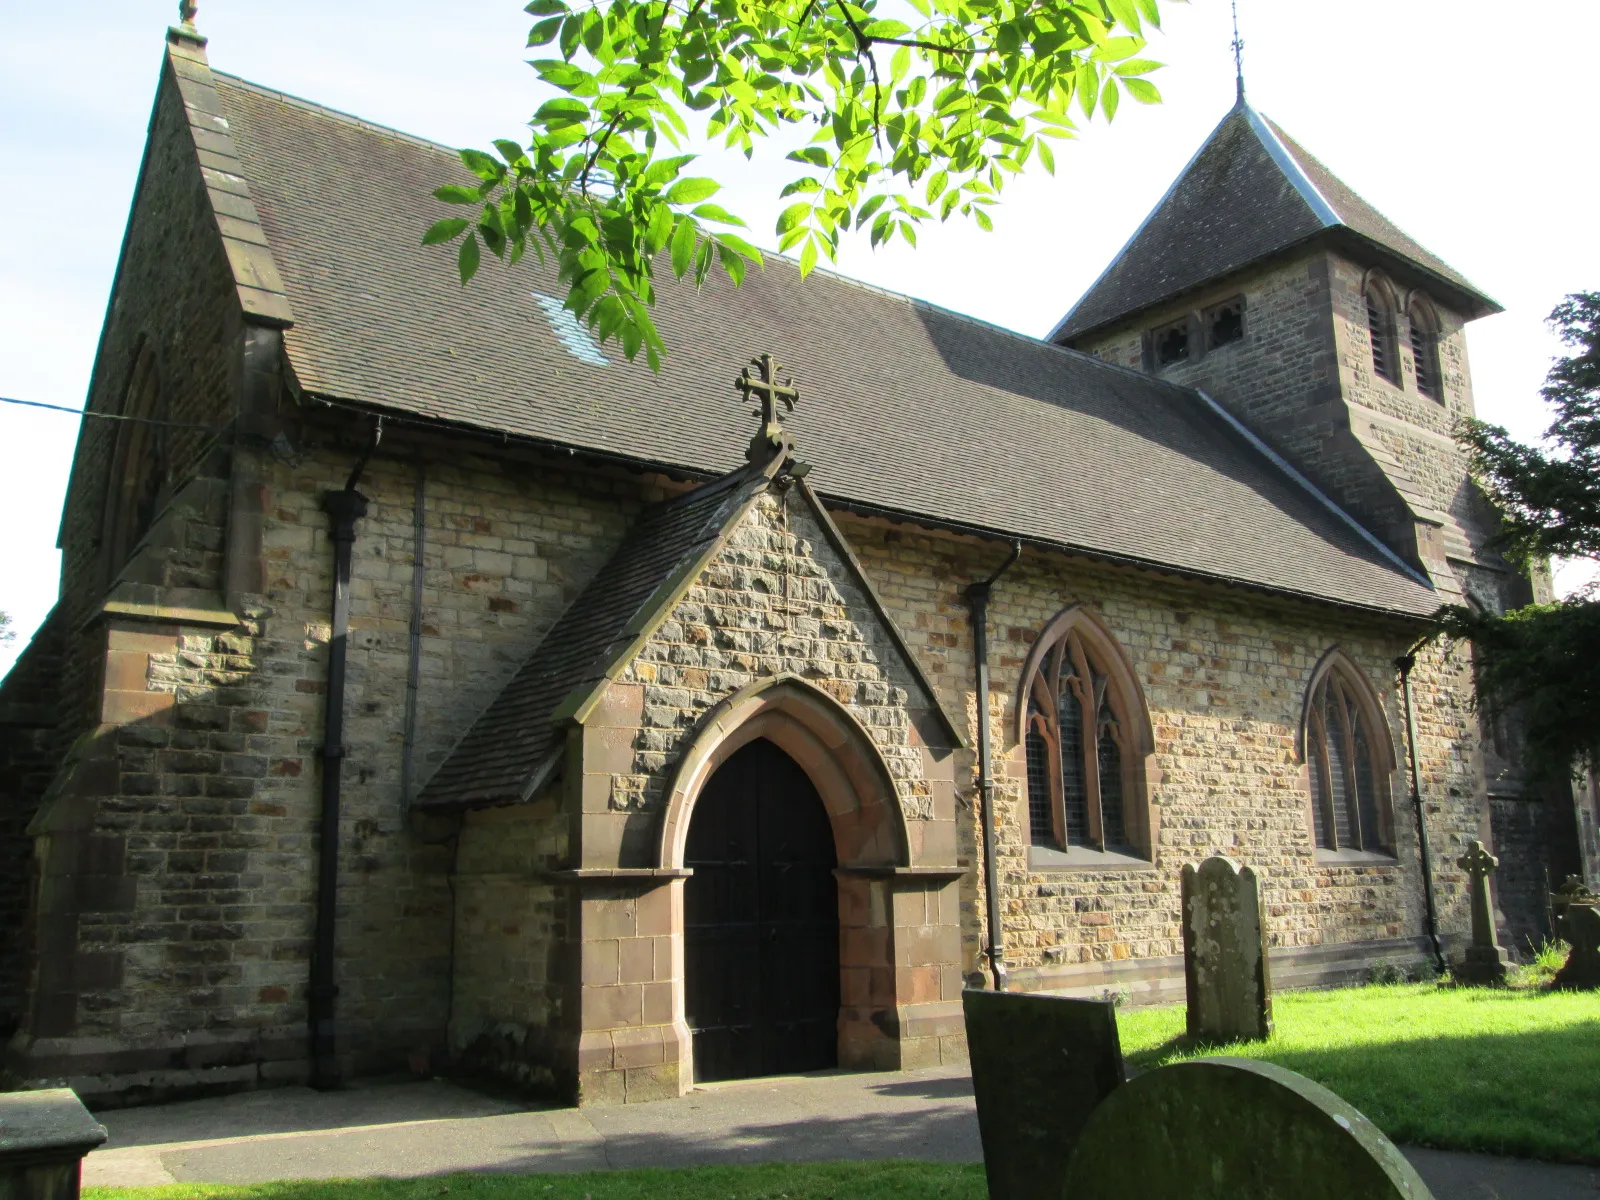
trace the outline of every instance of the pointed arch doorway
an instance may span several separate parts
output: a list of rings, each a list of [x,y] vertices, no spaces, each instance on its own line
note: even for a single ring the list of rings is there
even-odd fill
[[[773,742],[758,737],[730,756],[707,781],[693,810],[682,861],[695,872],[686,882],[684,898],[685,1010],[693,1041],[694,1079],[709,1081],[801,1072],[837,1066],[840,982],[837,862],[832,826],[818,790],[804,770]]]

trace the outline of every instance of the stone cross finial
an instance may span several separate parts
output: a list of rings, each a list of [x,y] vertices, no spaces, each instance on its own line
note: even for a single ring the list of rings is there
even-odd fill
[[[742,392],[747,400],[753,396],[761,402],[756,414],[761,421],[761,427],[749,446],[747,456],[752,462],[767,461],[786,445],[786,436],[779,417],[779,404],[784,405],[784,411],[793,411],[800,394],[790,378],[778,379],[779,374],[783,369],[771,354],[763,354],[752,359],[735,381],[735,387]]]
[[[1469,873],[1470,881],[1470,902],[1472,925],[1472,942],[1455,974],[1465,981],[1482,983],[1503,983],[1506,976],[1504,960],[1497,940],[1493,908],[1489,893],[1488,878],[1498,867],[1498,858],[1487,851],[1480,840],[1470,841],[1467,851],[1457,861],[1457,865]]]
[[[179,0],[180,23],[191,28],[194,26],[194,19],[197,13],[197,3],[193,0]]]

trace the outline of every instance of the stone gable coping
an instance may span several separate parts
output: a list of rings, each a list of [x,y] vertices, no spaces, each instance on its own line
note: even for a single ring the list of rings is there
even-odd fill
[[[219,98],[202,40],[175,29],[169,33],[165,67],[181,97],[222,246],[232,272],[239,301],[246,320],[280,329],[294,325],[294,316],[282,278],[253,200],[242,162]]]

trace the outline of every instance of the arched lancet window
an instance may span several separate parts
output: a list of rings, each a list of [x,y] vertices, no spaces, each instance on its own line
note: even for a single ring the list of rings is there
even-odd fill
[[[116,422],[116,440],[107,477],[101,543],[107,583],[125,565],[135,546],[149,529],[167,496],[169,479],[166,442],[160,425],[150,423],[161,418],[164,412],[161,375],[153,349],[146,344],[135,358],[120,412],[123,417],[146,418]]]
[[[1145,761],[1150,751],[1149,721],[1137,683],[1124,653],[1104,625],[1084,608],[1074,607],[1061,614],[1043,631],[1024,668],[1019,707],[1019,737],[1026,754],[1030,842],[1035,845],[1064,850],[1077,847],[1149,857],[1154,840],[1146,799]]]
[[[1394,318],[1395,306],[1389,288],[1380,278],[1370,278],[1365,287],[1365,300],[1373,369],[1376,374],[1392,383],[1399,383],[1399,366],[1394,341]]]
[[[1357,668],[1340,651],[1331,651],[1314,672],[1308,694],[1302,726],[1302,744],[1309,773],[1313,832],[1318,850],[1358,850],[1391,854],[1394,843],[1390,780],[1395,763],[1392,743],[1378,698]]]
[[[1419,393],[1435,400],[1443,400],[1442,376],[1438,349],[1439,335],[1439,324],[1436,314],[1426,300],[1420,297],[1414,297],[1409,307],[1410,343],[1412,351]]]

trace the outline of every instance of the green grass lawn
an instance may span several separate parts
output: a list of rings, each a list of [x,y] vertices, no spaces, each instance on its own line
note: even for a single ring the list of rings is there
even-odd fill
[[[1213,1052],[1271,1060],[1322,1083],[1360,1109],[1396,1142],[1552,1160],[1600,1162],[1600,994],[1456,988],[1427,983],[1277,994],[1274,998],[1275,1035],[1269,1042],[1210,1049],[1185,1046],[1183,1006],[1119,1011],[1120,1042],[1131,1065],[1144,1068]]]
[[[638,1170],[539,1175],[458,1175],[420,1179],[286,1182],[233,1186],[190,1184],[125,1189],[85,1188],[85,1200],[882,1200],[927,1197],[948,1200],[982,1200],[987,1194],[981,1165],[890,1161],[862,1163],[772,1164],[752,1166]]]

